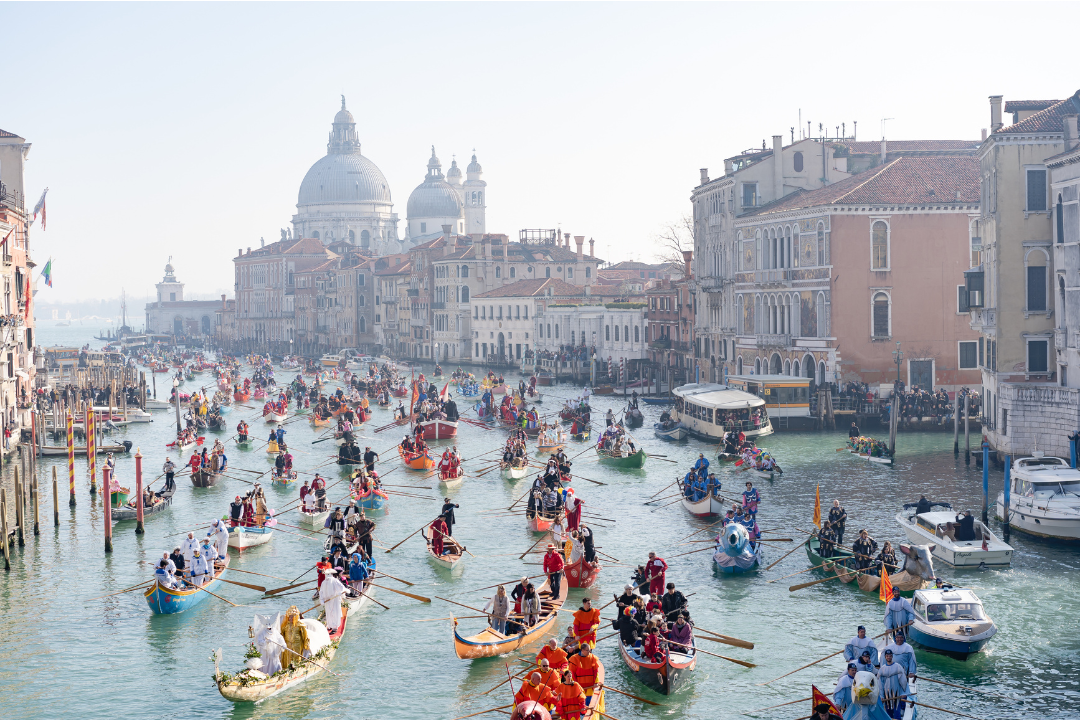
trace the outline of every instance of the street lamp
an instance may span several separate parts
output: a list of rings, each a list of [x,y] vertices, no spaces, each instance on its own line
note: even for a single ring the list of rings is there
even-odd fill
[[[178,392],[179,381],[175,376],[172,383],[173,387],[173,400],[175,404],[177,431],[177,436],[179,437],[181,430],[180,408],[179,391]]]
[[[898,389],[900,380],[900,366],[903,359],[904,355],[900,348],[902,342],[898,341],[896,343],[896,350],[894,350],[892,354],[897,367],[896,386]]]

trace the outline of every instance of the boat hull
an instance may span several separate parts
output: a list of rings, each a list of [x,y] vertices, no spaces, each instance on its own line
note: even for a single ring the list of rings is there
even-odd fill
[[[174,590],[161,587],[156,581],[143,595],[150,609],[155,614],[177,614],[188,610],[202,602],[210,596],[208,592],[204,592],[203,589],[213,592],[220,583],[220,578],[228,568],[229,557],[224,558],[225,566],[207,583],[200,589]]]
[[[662,429],[659,423],[654,424],[654,433],[657,438],[675,442],[687,440],[689,437],[689,429],[681,425],[677,425],[667,429]]]
[[[1014,495],[1010,500],[1009,521],[1010,528],[1017,530],[1036,537],[1073,542],[1080,541],[1080,512],[1074,516],[1057,513],[1041,512],[1037,514],[1032,514],[1032,507],[1019,507]],[[999,493],[995,507],[995,516],[1004,522],[1004,507],[1003,496]]]
[[[326,518],[331,514],[329,510],[313,513],[309,513],[301,510],[298,525],[305,528],[317,530],[323,530]]]
[[[419,455],[407,455],[399,444],[398,451],[404,465],[410,469],[420,471],[431,470],[435,465],[435,461],[429,454]]]
[[[682,497],[682,505],[688,512],[696,517],[701,517],[705,518],[723,515],[728,509],[722,501],[715,497],[710,495],[698,501],[693,501],[684,495]]]
[[[606,465],[621,469],[639,469],[643,468],[647,455],[643,449],[639,449],[637,452],[626,457],[621,457],[613,455],[605,451],[598,450],[597,453],[599,460]]]
[[[996,628],[987,633],[983,633],[977,638],[969,638],[959,635],[954,638],[944,637],[927,632],[924,628],[919,628],[919,622],[917,621],[907,630],[911,641],[924,647],[953,655],[964,656],[981,652],[996,633]]]
[[[273,528],[267,527],[247,527],[240,526],[229,528],[228,547],[240,551],[269,543],[273,535]]]
[[[192,472],[190,476],[193,484],[196,487],[203,488],[215,486],[221,475],[220,473],[214,473],[200,470],[196,472]]]
[[[910,541],[915,544],[926,544],[931,546],[933,557],[955,567],[978,567],[982,565],[990,567],[1005,567],[1010,566],[1013,552],[1011,547],[994,538],[992,543],[988,542],[988,549],[984,551],[981,547],[981,542],[971,541],[950,541],[946,538],[942,538],[905,518],[902,512],[895,517]]]
[[[528,473],[528,466],[521,467],[503,466],[500,471],[503,479],[510,480],[519,480],[524,478]]]
[[[591,563],[586,563],[583,557],[576,562],[565,566],[564,570],[567,580],[568,586],[572,588],[589,588],[594,584],[602,568],[599,562]]]
[[[129,506],[111,509],[111,518],[114,523],[124,521],[133,520],[137,519],[137,509]],[[151,507],[144,507],[144,518],[160,513],[168,509],[171,505],[173,495],[171,494],[161,496],[158,502]]]
[[[620,642],[620,656],[625,664],[642,684],[660,694],[670,695],[677,691],[689,678],[696,668],[696,656],[679,653],[670,653],[665,656],[665,661],[660,663],[645,662],[633,649],[629,649]]]
[[[383,510],[389,498],[384,494],[370,489],[367,493],[352,496],[356,501],[356,507],[367,510]]]
[[[535,516],[528,519],[528,526],[531,532],[548,532],[551,528],[554,521],[550,519],[543,518],[539,516]]]
[[[474,636],[466,637],[459,635],[456,620],[453,628],[455,652],[460,659],[475,659],[498,656],[529,645],[542,639],[556,624],[559,615],[558,611],[567,595],[567,581],[564,574],[558,599],[552,603],[556,608],[546,616],[542,616],[536,624],[516,636],[504,636],[489,628]],[[548,585],[546,580],[539,590],[542,592],[547,590]]]
[[[434,420],[419,423],[423,431],[423,439],[428,440],[437,440],[448,439],[456,437],[458,432],[458,422],[452,422],[444,420]]]

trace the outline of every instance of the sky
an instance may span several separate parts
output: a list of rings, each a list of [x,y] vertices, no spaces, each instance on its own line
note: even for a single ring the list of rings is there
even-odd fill
[[[689,198],[703,168],[721,176],[725,159],[799,125],[799,119],[830,128],[857,120],[859,140],[880,140],[883,122],[889,139],[977,139],[989,122],[988,95],[1019,99],[1064,98],[1078,86],[1068,43],[1039,43],[1052,25],[1068,27],[1080,18],[1079,4],[907,3],[421,3],[49,3],[0,3],[7,90],[0,101],[0,127],[33,143],[26,172],[28,204],[48,185],[48,229],[31,234],[31,254],[39,266],[53,258],[54,288],[39,287],[38,301],[55,302],[115,297],[123,286],[135,308],[152,295],[170,255],[188,294],[232,293],[232,258],[239,249],[277,240],[296,210],[297,191],[308,168],[326,153],[327,134],[343,93],[356,120],[363,151],[387,176],[403,236],[408,196],[422,180],[432,144],[447,169],[454,155],[463,167],[474,148],[488,184],[487,229],[514,237],[521,228],[556,228],[596,240],[596,255],[607,261],[654,258],[657,233],[691,210]],[[1029,48],[1024,63],[1014,53],[1017,46]]]

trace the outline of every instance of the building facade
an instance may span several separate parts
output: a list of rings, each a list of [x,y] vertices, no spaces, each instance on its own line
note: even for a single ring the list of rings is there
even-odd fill
[[[684,251],[685,269],[674,282],[670,279],[654,280],[645,292],[647,307],[647,339],[649,346],[649,357],[654,367],[662,372],[662,377],[675,384],[696,382],[700,366],[696,363],[695,343],[696,297],[692,283],[692,251]]]
[[[536,326],[538,316],[548,304],[572,301],[585,296],[585,289],[556,278],[543,278],[512,282],[497,289],[475,295],[472,299],[471,337],[473,345],[472,357],[483,363],[519,364],[535,344],[536,333],[544,331],[542,325]]]
[[[177,338],[218,337],[217,324],[219,320],[216,313],[221,309],[222,300],[202,301],[184,300],[184,284],[178,280],[170,257],[165,269],[162,281],[156,284],[156,302],[146,304],[145,313],[146,332],[151,334],[172,335]]]

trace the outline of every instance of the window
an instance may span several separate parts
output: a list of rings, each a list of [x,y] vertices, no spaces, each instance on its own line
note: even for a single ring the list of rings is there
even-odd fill
[[[474,307],[474,320],[479,318],[479,307]]]
[[[819,223],[817,229],[817,245],[818,265],[821,266],[825,265],[825,235],[823,223]]]
[[[1045,168],[1028,168],[1026,175],[1027,179],[1026,188],[1026,212],[1045,212],[1047,208],[1046,173]]]
[[[569,278],[573,278],[573,268],[569,267],[567,267],[566,277]]]
[[[889,258],[888,249],[888,239],[889,229],[887,223],[879,220],[873,223],[872,227],[871,250],[872,259],[871,264],[872,270],[887,270]]]
[[[172,293],[170,293],[170,301],[175,302],[176,300],[176,293],[174,292]]]
[[[875,294],[873,298],[872,316],[873,327],[872,329],[874,338],[886,338],[890,336],[889,298],[887,294],[880,292]]]
[[[610,341],[611,337],[611,329],[610,325],[605,325],[605,339],[606,341]]]
[[[794,168],[795,172],[802,172],[804,168],[804,160],[802,152],[795,152],[793,157],[794,163]]]
[[[970,309],[968,301],[968,293],[965,285],[957,285],[957,314],[963,314],[969,312]]]
[[[624,325],[623,328],[623,335],[624,341],[629,341],[629,327]]]
[[[420,226],[420,232],[422,233],[426,233],[426,223],[421,221]]]
[[[959,369],[975,369],[977,366],[977,347],[978,343],[974,341],[959,342]]]
[[[521,319],[521,312],[520,314],[521,306],[516,304],[515,309],[515,319]]]
[[[545,277],[550,278],[551,276],[551,268],[546,266],[545,271]]]
[[[1048,369],[1048,340],[1028,340],[1027,345],[1027,351],[1028,355],[1027,368],[1027,373],[1045,373]]]
[[[555,324],[554,331],[556,340],[557,338],[558,340],[560,333],[560,329],[558,324]]]
[[[1027,311],[1032,312],[1046,312],[1046,266],[1027,266]],[[1031,259],[1037,261],[1043,253],[1033,253]]]
[[[585,269],[585,277],[590,279],[591,275],[591,268],[592,267],[588,266]]]
[[[469,286],[461,286],[461,302],[469,302],[470,295]]]
[[[618,342],[620,338],[620,329],[618,325],[615,325],[614,332],[615,337],[615,341]]]
[[[366,277],[363,273],[357,275],[357,280],[358,286],[362,287],[366,285]]]
[[[978,341],[978,363],[980,367],[985,367],[984,342],[984,338],[980,337]]]
[[[359,319],[359,333],[366,333],[366,318],[362,316]]]
[[[547,324],[547,336],[550,340],[552,337],[552,328],[551,323]]]
[[[753,207],[757,205],[757,183],[742,183],[742,207]]]
[[[497,278],[501,278],[501,267],[496,265],[495,270],[495,277]]]
[[[469,268],[467,265],[463,265],[462,267],[461,265],[461,277],[465,278],[469,277]]]
[[[527,303],[524,307],[524,319],[528,321],[528,306]]]
[[[512,267],[511,267],[509,271],[509,277],[511,278],[515,278],[516,276],[516,268]]]

